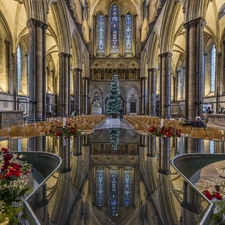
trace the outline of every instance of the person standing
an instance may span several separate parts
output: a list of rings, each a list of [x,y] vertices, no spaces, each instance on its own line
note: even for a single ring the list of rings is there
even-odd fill
[[[120,119],[123,119],[123,109],[121,107],[120,112]]]

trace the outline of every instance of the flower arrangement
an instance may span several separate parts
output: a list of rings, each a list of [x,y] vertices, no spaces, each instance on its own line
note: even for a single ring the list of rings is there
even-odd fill
[[[225,203],[224,199],[225,195],[224,184],[224,180],[219,178],[220,179],[210,178],[210,180],[204,180],[200,179],[195,185],[198,190],[208,199],[213,202],[214,206],[212,219],[210,223],[210,225],[212,225],[225,224],[224,215],[225,217]]]
[[[155,125],[151,126],[148,130],[149,134],[157,136],[166,137],[181,137],[181,131],[180,129],[176,129],[171,126],[165,127],[164,125],[162,128],[158,126],[153,126]]]
[[[0,223],[8,220],[10,224],[19,224],[17,215],[22,212],[22,205],[23,197],[29,189],[27,185],[28,180],[27,178],[28,174],[32,173],[32,168],[31,170],[32,165],[26,162],[21,160],[24,156],[22,154],[12,153],[6,148],[2,148],[0,151]]]
[[[77,127],[76,126],[72,127],[66,127],[68,126],[62,127],[63,126],[58,126],[52,129],[49,132],[45,132],[45,135],[48,136],[56,137],[61,136],[67,136],[82,135],[82,131],[77,129]]]

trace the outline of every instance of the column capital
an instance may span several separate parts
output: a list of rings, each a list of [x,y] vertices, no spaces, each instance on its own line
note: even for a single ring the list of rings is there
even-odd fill
[[[147,71],[150,72],[156,72],[157,70],[157,68],[148,68]]]
[[[167,58],[172,57],[172,53],[171,52],[167,52],[165,53],[159,54],[160,58]]]
[[[73,68],[72,71],[75,72],[81,72],[83,70],[79,68]]]
[[[200,24],[201,26],[205,26],[206,25],[206,21],[203,17],[199,17],[199,18],[194,19],[188,22],[183,25],[186,30],[188,28],[191,27],[189,28],[196,27]]]
[[[57,55],[60,57],[71,57],[71,55],[67,53],[62,52]]]
[[[32,18],[28,20],[26,24],[28,28],[39,27],[44,28],[42,29],[47,29],[48,27],[49,26],[41,21],[40,21]]]

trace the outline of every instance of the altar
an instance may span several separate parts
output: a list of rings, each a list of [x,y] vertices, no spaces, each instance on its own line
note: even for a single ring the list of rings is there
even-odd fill
[[[91,114],[102,114],[102,108],[100,107],[92,106],[91,110]]]

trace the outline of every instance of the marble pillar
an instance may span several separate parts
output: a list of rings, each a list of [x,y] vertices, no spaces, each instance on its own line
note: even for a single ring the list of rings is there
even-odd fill
[[[149,95],[148,93],[149,105],[148,103],[149,109],[148,109],[149,111],[149,115],[154,116],[156,116],[156,73],[157,69],[155,68],[152,68],[148,69],[148,87]]]
[[[71,114],[70,110],[70,56],[72,55],[65,53],[60,53],[59,56],[59,108],[60,116],[64,116],[62,117],[68,116]]]
[[[160,112],[159,116],[165,118],[170,118],[171,116],[171,74],[172,70],[171,68],[172,58],[172,54],[169,52],[165,52],[167,53],[160,54]]]
[[[204,44],[204,31],[205,19],[201,18],[197,18],[184,24],[186,31],[186,46],[185,69],[185,117],[188,119],[194,119],[197,115],[202,116],[202,111],[203,91],[204,91],[203,87],[204,83],[203,84],[204,78],[203,80],[204,73],[203,75],[204,69],[203,61],[204,55],[203,56]]]
[[[74,89],[74,105],[77,116],[78,114],[79,116],[82,112],[82,69],[76,68],[74,69],[73,70]]]
[[[46,116],[46,33],[47,25],[40,21],[34,19],[30,19],[26,22],[29,29],[29,62],[28,69],[29,67],[28,78],[30,103],[29,106],[29,115],[28,122],[32,122],[41,121],[45,120]]]

